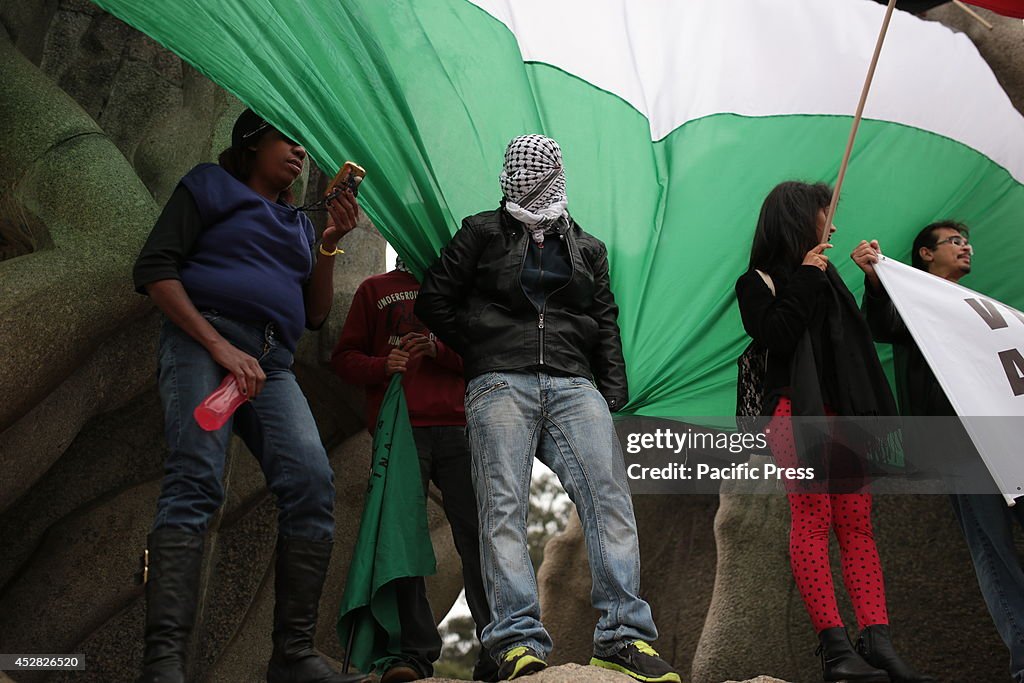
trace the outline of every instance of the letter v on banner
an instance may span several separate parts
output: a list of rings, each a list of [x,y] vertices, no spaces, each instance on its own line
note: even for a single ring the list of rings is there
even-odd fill
[[[882,256],[875,269],[883,285],[964,426],[999,489],[1012,506],[1014,499],[1024,495],[1024,457],[1020,457],[1024,442],[1024,313],[960,285]]]

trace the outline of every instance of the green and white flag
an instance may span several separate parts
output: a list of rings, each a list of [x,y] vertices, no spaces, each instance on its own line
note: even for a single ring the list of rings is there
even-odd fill
[[[871,0],[235,0],[203,1],[98,0],[98,4],[159,40],[304,144],[327,171],[352,158],[369,170],[359,196],[363,206],[408,264],[421,271],[458,227],[462,217],[499,205],[498,176],[505,145],[515,135],[540,131],[560,141],[566,165],[569,212],[609,246],[612,284],[618,302],[632,398],[624,412],[660,416],[732,415],[735,398],[736,359],[746,343],[732,291],[735,280],[746,268],[750,242],[762,198],[782,179],[834,182],[884,8]],[[978,262],[970,285],[1020,309],[1024,302],[1017,271],[1024,255],[1019,229],[1024,214],[1024,122],[968,38],[898,10],[889,31],[837,214],[834,260],[856,294],[863,284],[854,263],[843,257],[861,239],[879,238],[887,254],[906,259],[915,232],[936,218],[952,218],[970,224]]]

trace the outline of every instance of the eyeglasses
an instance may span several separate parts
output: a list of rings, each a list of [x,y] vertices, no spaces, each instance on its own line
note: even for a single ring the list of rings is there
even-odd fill
[[[936,242],[935,246],[937,247],[945,243],[949,243],[957,247],[967,247],[970,254],[974,254],[973,246],[969,244],[968,239],[962,236],[952,236]]]

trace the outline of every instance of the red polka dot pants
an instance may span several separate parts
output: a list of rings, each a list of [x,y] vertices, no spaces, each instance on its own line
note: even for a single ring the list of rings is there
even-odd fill
[[[860,628],[877,624],[888,624],[883,578],[871,522],[872,499],[870,494],[794,493],[787,484],[791,519],[789,548],[792,572],[816,632],[843,625],[838,609],[828,553],[830,529],[834,529],[839,543],[843,578]],[[783,397],[779,401],[767,430],[766,436],[775,460],[780,467],[799,467],[791,423],[792,405],[788,398]]]

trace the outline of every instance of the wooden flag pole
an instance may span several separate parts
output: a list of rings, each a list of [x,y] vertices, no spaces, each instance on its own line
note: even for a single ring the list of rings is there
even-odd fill
[[[345,651],[345,654],[343,664],[343,673],[348,673],[351,662],[351,654],[354,638],[355,624],[355,620],[353,620],[350,631]]]
[[[960,0],[953,0],[953,4],[963,11],[990,31],[994,29],[994,25],[988,21]]]
[[[835,213],[852,150],[874,74],[895,5],[897,0],[889,0],[885,15],[865,81],[852,125],[846,148],[841,164],[820,241],[823,243],[829,241],[830,229]]]

